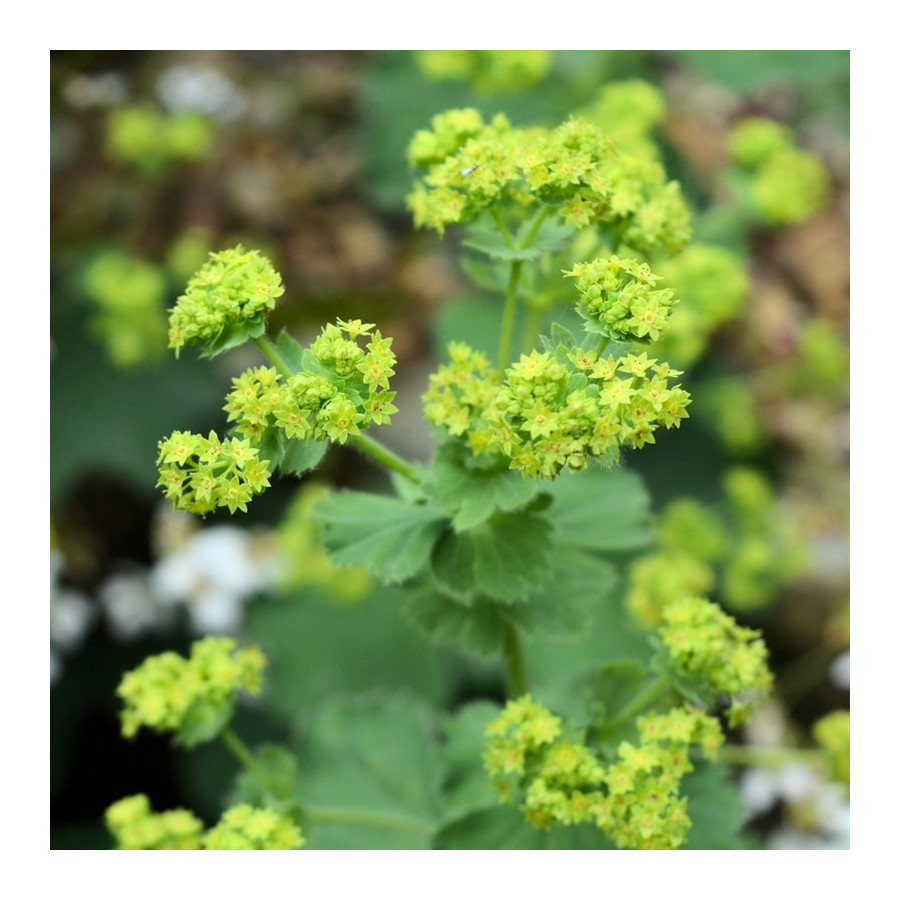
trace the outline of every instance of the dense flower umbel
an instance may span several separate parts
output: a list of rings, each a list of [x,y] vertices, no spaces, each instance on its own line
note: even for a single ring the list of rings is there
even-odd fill
[[[695,597],[683,599],[669,604],[662,610],[663,624],[658,632],[669,655],[675,674],[703,694],[724,695],[732,702],[727,714],[731,724],[739,724],[746,721],[759,699],[771,690],[772,674],[767,665],[767,651],[760,632],[739,625],[717,605],[705,599]]]
[[[617,341],[637,341],[645,343],[657,341],[664,329],[675,299],[672,289],[653,289],[659,277],[654,275],[646,263],[614,256],[574,265],[566,275],[574,278],[580,296],[575,309],[584,320],[585,330],[591,333],[603,335]]]
[[[591,458],[602,458],[624,444],[636,448],[656,441],[652,433],[661,425],[678,428],[691,399],[681,386],[669,387],[669,378],[680,374],[644,354],[619,357],[599,357],[596,352],[575,348],[554,353],[534,351],[511,366],[501,379],[483,355],[458,342],[450,346],[451,361],[432,376],[424,401],[426,417],[455,435],[467,434],[469,445],[475,454],[499,453],[508,458],[511,467],[530,477],[555,478],[563,468],[582,470]]]
[[[211,254],[209,260],[189,281],[185,292],[178,300],[170,315],[169,346],[178,353],[186,345],[220,340],[229,328],[242,328],[248,336],[258,336],[264,332],[265,313],[274,307],[276,301],[284,292],[280,276],[269,261],[256,250],[245,251],[240,246]]]
[[[260,693],[262,685],[262,673],[267,661],[256,647],[238,648],[235,639],[224,637],[208,637],[192,645],[190,658],[186,659],[172,651],[149,657],[140,666],[124,675],[116,692],[126,705],[121,714],[122,732],[125,737],[133,737],[144,726],[160,733],[174,732],[178,741],[190,744],[213,738],[229,719],[236,694],[242,690],[252,694]]]
[[[203,849],[218,850],[289,850],[301,848],[305,843],[300,830],[290,818],[269,808],[255,808],[244,802],[227,810],[223,814],[219,823],[203,837]]]
[[[225,811],[217,825],[204,834],[203,824],[191,811],[180,809],[157,813],[152,810],[147,795],[139,794],[124,798],[108,807],[105,816],[106,825],[116,842],[118,850],[193,850],[206,849],[239,850],[247,849],[262,850],[298,849],[306,843],[300,830],[290,818],[269,808],[255,808],[247,804],[240,804]]]
[[[431,130],[417,131],[408,150],[411,163],[429,170],[423,180],[417,182],[407,200],[417,226],[432,228],[442,233],[448,225],[471,220],[483,211],[509,198],[521,207],[541,203],[553,208],[565,223],[582,227],[601,224],[613,230],[623,242],[637,249],[671,254],[681,248],[689,238],[688,212],[677,182],[667,182],[663,168],[653,159],[620,153],[611,140],[596,126],[575,117],[553,130],[537,128],[515,128],[500,114],[487,125],[475,109],[454,110],[434,117]]]
[[[220,440],[214,431],[206,437],[186,431],[177,431],[160,443],[157,464],[160,476],[157,485],[163,489],[174,508],[197,514],[204,515],[218,507],[227,507],[232,514],[237,510],[246,511],[248,501],[269,486],[269,466],[267,461],[258,458],[258,450],[247,441],[236,438]]]
[[[267,427],[275,426],[283,431],[286,438],[307,441],[327,440],[342,443],[371,424],[386,424],[397,410],[392,402],[396,394],[388,389],[396,358],[391,348],[392,339],[383,337],[372,325],[353,320],[346,322],[338,319],[338,325],[327,324],[309,349],[310,360],[305,369],[285,379],[273,368],[260,367],[248,370],[233,380],[233,389],[227,397],[225,409],[236,430],[253,443],[257,442]],[[362,336],[369,339],[364,349],[358,345],[357,339]]]
[[[693,768],[687,751],[696,743],[708,758],[713,758],[724,739],[717,721],[696,710],[676,709],[664,714],[651,714],[638,719],[640,744],[620,743],[615,761],[605,767],[587,745],[563,738],[563,722],[527,695],[511,702],[486,730],[487,743],[482,758],[503,803],[516,795],[526,818],[537,827],[593,822],[620,847],[639,849],[675,849],[683,843],[691,824],[686,811],[687,802],[678,794],[682,777]]]
[[[106,825],[120,850],[201,850],[201,836],[204,824],[189,810],[179,809],[157,813],[152,810],[147,796],[141,793],[118,800],[106,810],[105,819]]]

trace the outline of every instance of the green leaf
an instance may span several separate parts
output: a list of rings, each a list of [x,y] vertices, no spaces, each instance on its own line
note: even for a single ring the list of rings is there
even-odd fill
[[[234,699],[230,697],[218,703],[204,702],[191,709],[185,720],[173,737],[173,741],[176,745],[189,748],[215,739],[230,720],[234,711]]]
[[[446,811],[454,818],[472,811],[496,805],[497,797],[482,759],[482,754],[485,744],[485,728],[500,714],[501,706],[495,702],[482,701],[469,704],[443,720],[444,740],[439,749],[445,772],[443,791]]]
[[[409,622],[434,643],[452,647],[471,656],[489,658],[499,656],[504,622],[496,606],[477,596],[469,606],[463,606],[441,593],[437,586],[427,582],[403,589],[402,610]]]
[[[564,224],[558,218],[549,216],[541,224],[536,235],[529,244],[529,249],[533,249],[541,253],[561,249],[568,243],[578,230],[573,226]],[[517,236],[517,242],[524,240],[531,227],[531,222],[524,222],[519,228]]]
[[[530,633],[539,632],[558,637],[574,638],[583,636],[604,608],[618,581],[614,568],[608,563],[575,548],[554,548],[548,561],[549,572],[544,579],[528,596],[527,602],[510,607],[507,614]]]
[[[453,516],[452,523],[456,531],[463,531],[487,520],[496,510],[510,511],[525,504],[538,491],[539,483],[534,479],[527,479],[518,472],[510,470],[507,462],[500,460],[494,468],[471,468],[465,464],[472,455],[461,441],[449,440],[440,444],[435,454],[433,469],[433,482],[428,490],[435,502]]]
[[[449,690],[450,665],[445,656],[420,639],[400,611],[399,589],[377,586],[368,598],[351,606],[339,605],[314,588],[305,588],[296,597],[257,601],[247,607],[246,637],[260,646],[269,661],[266,676],[266,706],[278,713],[293,717],[298,709],[309,708],[334,694],[361,691],[375,687],[393,690],[408,690],[433,703],[443,702]]]
[[[693,823],[683,849],[697,850],[754,849],[750,843],[740,832],[748,816],[738,793],[729,779],[727,770],[722,766],[704,762],[697,765],[694,771],[685,776],[682,782],[681,793],[688,797],[688,815]]]
[[[322,534],[323,542],[335,563],[342,566],[363,566],[385,582],[399,582],[411,577],[427,562],[435,541],[446,526],[447,520],[443,512],[426,506],[411,504],[397,498],[352,492],[330,494],[316,504],[313,517],[323,525]]]
[[[538,258],[543,251],[539,248],[534,246],[522,249],[509,246],[496,228],[484,227],[470,228],[461,242],[465,245],[492,258],[506,261],[531,260]]]
[[[288,367],[295,373],[301,372],[303,365],[303,361],[304,349],[284,328],[279,334],[275,343],[277,351]]]
[[[229,805],[248,803],[255,806],[265,806],[271,804],[274,799],[278,801],[292,801],[297,793],[297,756],[284,746],[271,744],[252,749],[257,771],[242,770],[236,779]]]
[[[283,457],[280,463],[280,468],[284,472],[296,475],[300,475],[318,465],[324,456],[329,446],[329,441],[307,441],[291,440],[285,442],[285,448]]]
[[[303,762],[297,787],[310,818],[307,834],[309,849],[426,849],[441,814],[440,780],[442,775],[433,737],[437,727],[429,708],[414,698],[397,695],[368,695],[331,700],[320,710],[303,730],[305,737],[298,752]]]
[[[464,850],[487,849],[520,850],[545,850],[614,849],[597,828],[589,825],[540,829],[528,823],[518,809],[510,805],[498,806],[471,812],[445,822],[435,834],[432,844],[433,849]]]
[[[497,513],[489,520],[460,533],[447,532],[436,546],[432,559],[432,569],[436,578],[454,596],[469,599],[477,593],[502,603],[513,603],[525,600],[529,592],[546,579],[550,537],[550,527],[545,518],[530,512]]]
[[[591,550],[613,552],[636,550],[648,546],[652,541],[649,496],[640,478],[622,467],[608,470],[592,469],[577,473],[565,472],[556,480],[543,488],[554,500],[546,515],[554,527],[554,539],[561,544]]]
[[[205,343],[199,355],[203,358],[213,358],[228,350],[241,345],[250,340],[265,335],[266,321],[264,314],[260,314],[252,319],[242,321],[223,328],[216,337]]]

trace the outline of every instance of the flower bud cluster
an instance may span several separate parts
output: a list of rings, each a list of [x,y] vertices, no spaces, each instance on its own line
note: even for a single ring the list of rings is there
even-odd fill
[[[515,129],[502,114],[486,124],[475,109],[446,112],[433,120],[432,129],[416,132],[408,154],[412,164],[429,169],[423,180],[417,181],[407,201],[416,225],[443,232],[448,225],[470,220],[507,198],[520,207],[541,203],[552,207],[565,222],[580,227],[603,224],[616,232],[623,242],[639,250],[674,254],[689,238],[689,214],[677,182],[667,182],[663,168],[654,159],[621,153],[599,127],[574,117],[555,129]]]
[[[157,463],[160,478],[157,483],[175,508],[203,516],[219,507],[226,507],[232,514],[237,510],[246,511],[248,501],[269,486],[269,463],[258,458],[258,450],[247,440],[232,438],[220,440],[215,432],[211,431],[208,437],[186,431],[176,431],[160,442]]]
[[[261,367],[248,370],[233,380],[233,388],[227,397],[225,408],[229,422],[234,422],[236,430],[253,443],[258,443],[266,428],[273,426],[282,430],[286,438],[307,441],[328,440],[342,444],[366,426],[386,424],[397,410],[393,403],[395,392],[387,390],[396,358],[391,348],[392,338],[383,338],[379,330],[369,334],[375,326],[354,320],[347,322],[338,319],[338,325],[327,324],[309,349],[309,361],[304,360],[304,370],[284,379],[274,368]],[[359,336],[369,337],[365,350],[356,342]]]
[[[164,350],[166,323],[164,304],[166,279],[161,269],[146,261],[120,251],[109,251],[95,258],[86,269],[84,279],[85,289],[95,306],[90,325],[91,331],[102,341],[112,364],[124,367],[134,366],[159,356]]]
[[[544,50],[421,50],[414,53],[415,61],[426,76],[437,81],[468,81],[476,91],[485,93],[522,91],[543,80],[550,70],[552,62],[552,51]]]
[[[269,808],[256,808],[244,803],[225,810],[218,824],[203,837],[203,849],[214,850],[291,850],[301,848],[305,843],[300,830],[292,819]]]
[[[731,724],[739,724],[746,721],[757,702],[771,690],[772,674],[767,665],[767,650],[759,632],[739,625],[717,605],[703,598],[691,597],[669,603],[662,611],[663,623],[658,632],[666,649],[674,672],[702,691],[726,696],[732,702],[727,715]]]
[[[253,328],[261,334],[264,329],[264,318],[267,311],[274,308],[276,301],[284,292],[281,277],[268,260],[255,250],[246,251],[239,245],[234,248],[211,254],[209,259],[189,281],[185,293],[179,297],[169,319],[169,346],[178,354],[185,345],[210,342],[220,338],[229,328]]]
[[[193,643],[189,659],[170,651],[147,658],[140,666],[124,675],[116,692],[125,704],[121,714],[122,732],[125,737],[133,737],[143,727],[162,733],[180,731],[184,728],[222,719],[218,727],[224,726],[238,690],[258,695],[262,687],[262,673],[267,661],[256,647],[237,648],[237,641],[227,637],[208,637]]]
[[[583,469],[591,458],[602,458],[625,444],[635,448],[655,442],[653,432],[661,425],[678,428],[691,398],[681,386],[669,387],[668,378],[680,374],[644,354],[612,358],[578,348],[551,353],[534,351],[509,367],[502,382],[484,356],[459,343],[451,348],[451,362],[433,375],[425,399],[425,414],[434,424],[448,428],[451,434],[468,434],[468,444],[476,455],[498,453],[508,458],[511,467],[530,477],[554,478],[566,467],[575,471]]]
[[[269,808],[255,808],[247,804],[240,804],[225,811],[217,825],[205,833],[203,824],[191,811],[179,809],[158,813],[152,811],[147,795],[140,794],[123,798],[106,809],[105,822],[120,850],[288,850],[301,848],[305,843],[300,830],[290,818]]]
[[[850,779],[850,712],[845,710],[837,710],[817,721],[813,728],[813,735],[816,741],[824,750],[831,780],[846,785],[849,789]]]
[[[168,116],[153,107],[135,105],[118,106],[111,111],[106,123],[106,140],[107,152],[112,159],[137,165],[149,174],[156,174],[164,170],[170,163],[200,159],[207,154],[212,138],[212,130],[209,121],[201,116],[191,113],[182,113]]]
[[[579,296],[575,309],[585,321],[584,327],[589,333],[600,334],[617,341],[637,341],[645,343],[657,341],[665,327],[673,305],[677,302],[672,289],[653,289],[659,277],[653,274],[646,263],[612,256],[574,265],[572,270],[564,273],[567,277],[574,277]]]
[[[613,139],[621,151],[653,159],[658,158],[659,151],[651,136],[655,128],[662,123],[666,114],[666,101],[661,91],[652,83],[640,78],[606,83],[601,89],[597,101],[583,111],[584,118],[598,126]]]
[[[753,175],[750,190],[752,201],[765,221],[773,225],[789,225],[805,221],[818,211],[827,200],[829,189],[828,173],[819,157],[796,147],[792,132],[783,125],[760,117],[751,117],[740,123],[730,135],[729,149],[735,162]]]
[[[660,276],[672,288],[679,299],[668,320],[666,331],[661,337],[659,351],[678,365],[691,366],[706,350],[712,333],[720,326],[736,317],[742,310],[750,294],[751,284],[745,263],[737,254],[726,248],[709,244],[694,243],[676,256],[660,261],[656,266]]]
[[[714,757],[723,739],[718,722],[694,709],[676,709],[664,714],[651,714],[638,720],[640,744],[620,743],[615,760],[606,767],[586,744],[563,738],[563,721],[527,696],[509,702],[498,718],[488,725],[483,760],[502,802],[517,796],[526,819],[536,826],[569,825],[592,822],[621,848],[646,849],[675,849],[683,843],[691,823],[686,813],[687,800],[679,796],[681,778],[693,768],[688,751],[696,743],[708,758]]]
[[[201,850],[201,837],[205,826],[190,810],[178,809],[157,813],[151,809],[149,799],[144,793],[122,798],[107,808],[105,815],[106,826],[116,842],[117,849],[126,850]]]
[[[710,565],[695,556],[680,550],[664,550],[638,558],[630,565],[628,575],[628,587],[625,600],[628,610],[637,620],[650,627],[655,627],[662,623],[662,611],[670,603],[686,596],[707,595],[715,585],[715,574]]]

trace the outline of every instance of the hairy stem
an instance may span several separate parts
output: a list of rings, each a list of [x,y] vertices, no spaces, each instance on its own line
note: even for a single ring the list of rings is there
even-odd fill
[[[430,835],[433,829],[430,823],[411,817],[394,814],[382,813],[364,809],[332,807],[305,807],[304,812],[314,824],[342,824],[374,827],[387,830],[408,832],[426,836]]]
[[[274,793],[271,789],[268,777],[265,772],[261,769],[253,755],[246,745],[229,726],[225,726],[219,734],[225,744],[235,757],[256,779],[259,784],[268,794],[274,798]]]
[[[502,656],[509,689],[510,697],[515,698],[528,693],[528,682],[520,637],[517,628],[512,622],[504,621],[502,637]]]
[[[368,455],[382,465],[412,482],[417,484],[421,483],[421,479],[412,466],[392,451],[374,439],[363,433],[349,436],[349,442],[362,452]]]
[[[281,375],[288,378],[295,374],[281,356],[273,343],[264,336],[253,338],[253,341],[260,350],[269,360]]]

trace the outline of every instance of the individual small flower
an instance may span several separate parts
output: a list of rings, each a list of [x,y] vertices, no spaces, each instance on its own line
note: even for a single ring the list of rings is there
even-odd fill
[[[224,812],[219,823],[202,838],[203,849],[216,850],[288,850],[299,849],[306,843],[298,826],[288,817],[269,808],[255,808],[245,803],[232,807]]]
[[[256,250],[246,251],[239,245],[234,248],[211,254],[209,259],[191,279],[169,315],[169,346],[178,354],[185,345],[207,343],[207,351],[218,351],[238,344],[249,338],[261,336],[265,330],[265,316],[284,292],[280,276],[269,261]]]
[[[149,657],[137,668],[124,675],[116,692],[125,705],[121,713],[122,734],[131,738],[144,726],[160,733],[173,732],[176,743],[190,746],[215,737],[231,716],[236,696],[240,690],[256,695],[261,689],[265,659],[256,647],[238,648],[235,639],[223,637],[209,637],[193,643],[189,659],[172,652]]]
[[[107,808],[105,815],[105,823],[116,842],[118,850],[200,850],[203,824],[193,813],[184,809],[177,809],[159,813],[152,811],[147,795],[139,794],[121,799]]]

